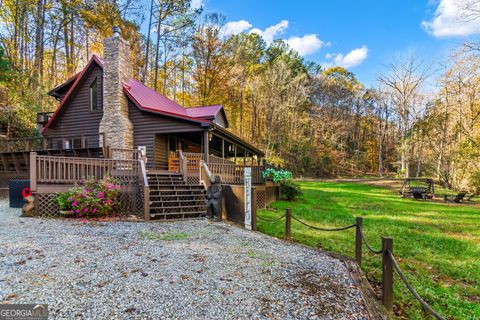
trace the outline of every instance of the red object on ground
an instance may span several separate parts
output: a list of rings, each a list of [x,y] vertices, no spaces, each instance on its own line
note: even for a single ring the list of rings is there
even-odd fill
[[[25,187],[22,191],[22,195],[24,199],[25,198],[31,196],[32,196],[32,192],[30,188],[28,186],[26,189]]]

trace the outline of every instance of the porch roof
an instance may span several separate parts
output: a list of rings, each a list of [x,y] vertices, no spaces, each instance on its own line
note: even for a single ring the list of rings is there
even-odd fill
[[[259,156],[263,157],[265,154],[263,151],[252,144],[248,142],[239,136],[225,129],[220,126],[213,124],[212,126],[212,130],[213,132],[217,132],[222,136],[224,136],[243,148]]]
[[[206,106],[200,106],[189,108],[185,108],[174,101],[166,97],[152,89],[146,86],[138,80],[132,78],[127,82],[123,84],[123,88],[126,95],[142,110],[149,112],[159,113],[187,120],[210,124],[220,110],[224,110],[222,105]]]

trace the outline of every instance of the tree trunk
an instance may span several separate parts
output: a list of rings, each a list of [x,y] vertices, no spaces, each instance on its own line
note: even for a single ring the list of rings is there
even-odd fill
[[[158,87],[158,65],[159,55],[160,41],[162,14],[160,8],[159,13],[159,14],[157,26],[157,37],[156,48],[155,61],[154,80],[154,90],[157,91]]]
[[[149,56],[150,46],[150,38],[152,22],[153,10],[154,0],[151,0],[150,12],[149,19],[148,29],[147,36],[146,48],[144,69],[142,77],[142,82],[145,84],[148,71]]]

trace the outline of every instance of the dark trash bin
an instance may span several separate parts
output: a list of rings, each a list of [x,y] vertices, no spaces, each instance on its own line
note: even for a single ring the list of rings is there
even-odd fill
[[[29,194],[30,192],[30,180],[12,180],[10,181],[9,182],[9,195],[10,207],[13,208],[22,208],[24,204],[23,195],[27,190],[24,189],[28,188],[28,192]]]

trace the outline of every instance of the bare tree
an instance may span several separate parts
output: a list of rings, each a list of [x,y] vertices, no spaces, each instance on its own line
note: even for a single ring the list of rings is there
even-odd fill
[[[412,140],[409,137],[414,124],[424,109],[422,93],[422,87],[429,76],[430,67],[425,65],[414,56],[411,56],[406,59],[397,63],[393,63],[388,66],[389,73],[378,76],[379,82],[388,88],[394,104],[397,117],[400,143],[400,157],[401,169],[404,173],[406,178],[410,176],[410,167],[411,153],[413,146]]]

